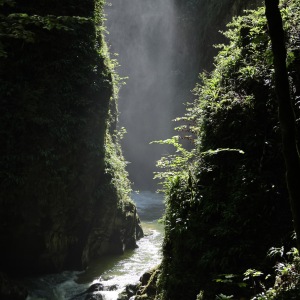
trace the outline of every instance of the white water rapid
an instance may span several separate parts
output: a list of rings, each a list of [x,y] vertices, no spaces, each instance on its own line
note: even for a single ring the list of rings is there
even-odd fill
[[[138,194],[133,194],[133,198],[136,203],[139,214],[142,221],[142,226],[145,233],[145,237],[138,241],[138,249],[127,251],[121,256],[108,256],[104,259],[93,262],[85,272],[66,272],[44,276],[39,278],[30,278],[25,281],[31,293],[26,300],[85,300],[87,296],[86,290],[93,284],[100,283],[105,289],[99,292],[102,296],[103,300],[117,300],[119,292],[122,292],[127,284],[136,284],[143,273],[160,263],[161,257],[160,251],[163,235],[163,226],[158,223],[158,219],[162,216],[164,207],[163,202],[162,195],[146,191]]]

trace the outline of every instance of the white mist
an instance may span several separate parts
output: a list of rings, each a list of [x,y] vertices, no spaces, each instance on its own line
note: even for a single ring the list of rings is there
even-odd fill
[[[131,178],[137,189],[146,189],[151,188],[153,173],[156,161],[164,154],[164,148],[159,145],[149,145],[150,141],[168,138],[172,136],[172,102],[174,98],[174,79],[175,75],[172,69],[174,58],[176,17],[173,0],[112,0],[110,5],[105,8],[107,16],[107,26],[109,33],[107,37],[108,43],[111,47],[111,53],[119,53],[118,60],[121,66],[117,71],[123,76],[129,77],[126,84],[121,90],[119,100],[119,109],[120,113],[119,124],[127,129],[123,144],[125,159],[131,162],[128,168]]]

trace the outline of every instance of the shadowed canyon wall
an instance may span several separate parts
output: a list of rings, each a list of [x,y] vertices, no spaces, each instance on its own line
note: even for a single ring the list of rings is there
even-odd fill
[[[1,156],[0,191],[0,269],[14,274],[42,273],[58,271],[64,269],[80,269],[86,266],[90,260],[107,253],[122,253],[125,247],[135,247],[135,239],[142,235],[135,207],[129,199],[130,188],[125,169],[120,148],[114,135],[116,112],[116,104],[115,81],[101,28],[94,25],[102,25],[102,9],[103,1],[49,1],[45,0],[26,3],[22,1],[2,1],[1,6],[2,38],[0,64],[1,87],[0,91],[1,107],[0,152]]]

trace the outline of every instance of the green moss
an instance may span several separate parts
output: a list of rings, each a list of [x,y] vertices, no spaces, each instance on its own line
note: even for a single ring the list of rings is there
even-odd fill
[[[284,176],[284,166],[281,154],[281,145],[274,88],[272,56],[263,8],[259,8],[233,20],[225,34],[229,41],[226,45],[219,46],[219,52],[215,59],[215,70],[210,74],[206,73],[201,75],[201,81],[195,89],[197,99],[191,104],[182,120],[188,122],[184,129],[190,133],[189,139],[194,141],[195,148],[192,156],[181,156],[184,151],[180,151],[178,156],[166,157],[172,162],[161,166],[167,167],[166,202],[165,229],[166,233],[163,248],[163,259],[160,286],[162,299],[195,299],[200,290],[204,291],[202,299],[214,299],[217,294],[235,295],[235,297],[250,297],[252,290],[236,286],[223,286],[214,281],[221,274],[241,274],[248,268],[256,268],[267,272],[271,267],[270,261],[265,258],[268,248],[288,241],[292,230],[290,210]],[[288,62],[292,96],[294,100],[296,113],[300,115],[297,100],[299,96],[299,44],[295,43],[294,36],[299,34],[299,0],[283,3],[282,9],[287,39],[287,50],[296,56]],[[186,164],[182,173],[179,168],[172,176],[176,163],[185,160]]]
[[[0,175],[1,262],[6,269],[11,269],[13,265],[18,269],[26,271],[50,272],[65,268],[81,268],[82,253],[86,247],[89,234],[94,226],[100,226],[98,220],[105,219],[106,214],[115,215],[124,201],[129,201],[130,185],[116,132],[117,116],[117,94],[121,82],[115,70],[116,61],[110,58],[104,38],[104,29],[103,0],[85,0],[78,3],[71,0],[54,2],[46,0],[27,3],[20,1],[5,1],[0,4],[3,39],[0,52],[5,54],[0,57],[1,69],[1,80],[0,97],[1,101],[0,158],[1,171]],[[15,36],[11,34],[16,26],[19,30]]]

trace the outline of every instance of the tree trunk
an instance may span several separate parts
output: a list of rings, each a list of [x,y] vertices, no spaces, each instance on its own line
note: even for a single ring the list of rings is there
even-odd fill
[[[297,146],[296,129],[295,116],[291,99],[289,85],[288,75],[286,65],[286,51],[284,33],[281,15],[278,5],[279,5],[279,0],[265,0],[267,23],[268,21],[269,32],[272,44],[272,49],[274,58],[275,78],[275,85],[279,108],[279,119],[281,130],[283,149],[283,155],[285,160],[286,170],[286,178],[293,218],[293,223],[297,238],[297,247],[300,251],[300,165],[299,152]]]

